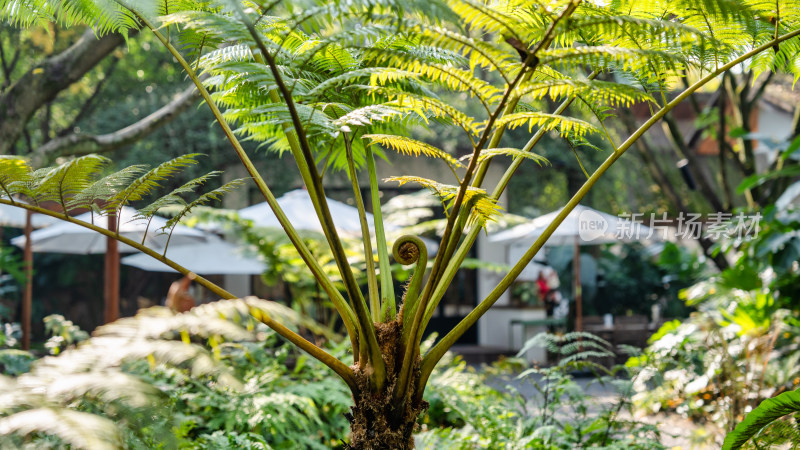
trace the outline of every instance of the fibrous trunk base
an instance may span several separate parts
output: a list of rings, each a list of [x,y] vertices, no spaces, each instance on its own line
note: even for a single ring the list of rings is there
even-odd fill
[[[398,414],[391,411],[390,403],[379,398],[366,400],[362,398],[352,409],[352,418],[350,430],[350,448],[361,450],[379,450],[414,449],[413,433],[417,425],[416,420],[425,408],[423,404],[416,407],[412,405],[400,405],[406,410]]]
[[[402,401],[393,400],[393,395],[397,382],[398,364],[401,360],[397,354],[397,347],[400,337],[398,322],[376,323],[376,329],[387,370],[386,382],[381,392],[376,392],[372,387],[369,375],[356,367],[356,376],[361,389],[354,397],[354,405],[351,409],[349,447],[357,450],[414,449],[413,433],[417,425],[416,420],[427,407],[427,402],[412,400],[416,397],[413,390],[419,375],[419,360],[415,361],[415,369],[412,376],[411,389]]]

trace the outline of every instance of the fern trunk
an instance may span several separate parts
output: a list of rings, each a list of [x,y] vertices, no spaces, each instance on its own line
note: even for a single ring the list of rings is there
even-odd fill
[[[349,448],[361,450],[396,449],[414,449],[413,434],[417,426],[417,419],[427,407],[427,401],[415,400],[416,396],[413,388],[398,400],[395,393],[400,366],[402,364],[400,323],[396,320],[388,323],[375,323],[378,340],[383,356],[386,369],[386,380],[381,391],[376,390],[371,379],[372,369],[368,366],[355,368],[355,375],[359,389],[354,394],[354,405],[348,418],[350,422]],[[410,385],[415,387],[419,377],[420,361],[417,357]]]

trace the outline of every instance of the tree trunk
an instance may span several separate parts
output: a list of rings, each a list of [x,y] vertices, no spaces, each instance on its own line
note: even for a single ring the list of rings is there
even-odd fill
[[[12,148],[25,129],[25,125],[37,110],[52,100],[63,90],[80,79],[104,58],[125,42],[124,38],[116,33],[107,34],[98,39],[91,29],[87,29],[78,41],[63,52],[46,59],[23,75],[0,96],[0,154],[10,154]]]
[[[400,352],[400,325],[398,321],[387,323],[375,323],[379,345],[381,346],[387,371],[386,381],[381,392],[376,391],[370,378],[371,370],[358,367],[355,370],[360,392],[354,394],[354,404],[348,417],[350,424],[349,448],[363,450],[414,449],[413,434],[417,427],[417,419],[428,406],[427,402],[417,399],[413,388],[417,383],[419,376],[418,366],[421,362],[419,356],[414,364],[418,367],[414,371],[410,381],[411,388],[401,400],[395,400],[393,395],[397,385],[397,377],[402,359]]]

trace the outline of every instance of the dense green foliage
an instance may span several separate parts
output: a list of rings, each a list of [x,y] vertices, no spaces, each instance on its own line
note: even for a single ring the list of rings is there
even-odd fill
[[[28,376],[6,364],[4,373],[18,375],[20,384],[38,386],[61,369],[70,390],[91,392],[76,402],[62,404],[69,409],[53,409],[59,417],[71,418],[70,411],[92,414],[75,418],[97,426],[109,417],[117,424],[104,430],[112,436],[117,433],[125,448],[153,448],[157,447],[210,449],[225,448],[343,448],[342,435],[347,431],[350,396],[344,383],[328,375],[325,366],[281,341],[271,329],[233,313],[243,306],[211,304],[179,317],[159,307],[140,312],[139,319],[108,327],[76,349],[72,344],[56,359],[46,358],[34,363]],[[533,447],[559,449],[614,443],[618,448],[662,448],[656,427],[622,419],[621,414],[630,411],[631,382],[620,378],[622,367],[611,371],[591,361],[614,356],[605,342],[589,334],[574,334],[564,337],[540,335],[526,345],[544,345],[562,360],[551,368],[527,368],[522,360],[510,360],[477,372],[458,357],[448,356],[432,377],[428,398],[430,409],[419,419],[423,431],[418,437],[421,448]],[[81,448],[81,440],[100,430],[90,428],[76,434],[50,426],[43,434],[5,436],[4,444],[53,447],[66,442]],[[171,340],[178,346],[190,344],[213,358],[202,365],[157,352],[142,360],[133,355],[168,344]],[[127,340],[130,354],[110,361],[92,360],[101,366],[89,369],[81,361],[113,337],[113,346]],[[610,386],[620,396],[614,403],[598,403],[587,394],[594,383]],[[105,384],[124,380],[149,396],[139,399]],[[214,319],[213,334],[194,335],[200,323],[222,313],[232,321]],[[600,375],[596,380],[579,382],[570,373],[591,368]],[[69,328],[74,336],[81,332],[53,317],[53,331],[63,336]],[[345,357],[346,345],[327,347],[331,353]],[[31,410],[20,406],[3,425]],[[141,421],[150,413],[162,418],[157,424]],[[567,421],[562,420],[565,408],[574,412]],[[18,395],[31,401],[33,393],[22,392]],[[36,408],[43,399],[37,399],[27,408]],[[138,335],[132,342],[124,335]],[[265,303],[250,303],[265,308]]]
[[[715,424],[725,431],[730,431],[763,401],[786,390],[795,389],[800,379],[797,363],[800,359],[800,321],[794,299],[797,282],[796,262],[784,254],[793,251],[793,230],[799,229],[795,209],[779,211],[767,207],[767,215],[757,238],[741,243],[736,264],[727,270],[685,290],[683,294],[686,303],[699,309],[687,321],[667,323],[651,340],[651,344],[641,356],[631,359],[628,365],[641,367],[643,372],[637,384],[636,402],[653,411],[663,409],[676,411],[701,422]],[[760,438],[769,439],[770,433],[764,433]],[[792,434],[785,439],[796,443]]]

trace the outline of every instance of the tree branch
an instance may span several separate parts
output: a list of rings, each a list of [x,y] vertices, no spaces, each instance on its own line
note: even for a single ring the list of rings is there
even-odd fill
[[[57,157],[67,155],[84,155],[92,153],[106,153],[128,145],[148,135],[172,120],[189,107],[196,99],[197,88],[193,84],[177,95],[174,99],[151,114],[128,126],[108,134],[94,135],[75,133],[53,139],[34,151],[32,158],[32,163],[36,168]]]
[[[80,79],[104,58],[124,42],[123,36],[116,33],[106,35],[98,39],[91,29],[87,29],[78,41],[61,53],[48,58],[33,67],[15,82],[0,98],[0,154],[8,154],[22,134],[26,124],[37,110],[55,98],[58,93]]]

